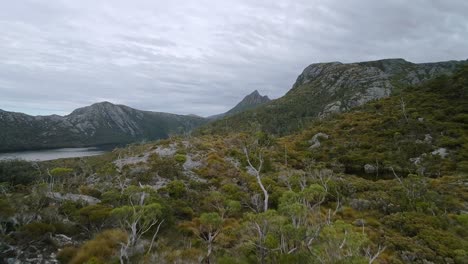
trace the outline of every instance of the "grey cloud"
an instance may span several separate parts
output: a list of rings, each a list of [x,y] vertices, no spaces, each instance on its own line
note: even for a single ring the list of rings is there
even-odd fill
[[[34,114],[58,113],[65,114],[77,107],[103,100],[107,100],[141,109],[187,114],[212,115],[226,110],[233,106],[247,94],[256,89],[274,98],[286,93],[302,69],[311,63],[323,61],[338,61],[349,62],[394,57],[400,57],[416,62],[464,59],[468,58],[468,2],[462,0],[446,1],[440,0],[390,1],[356,0],[350,1],[326,0],[269,1],[231,0],[222,1],[206,0],[195,1],[115,0],[56,0],[26,0],[22,1],[5,1],[0,7],[0,108]]]

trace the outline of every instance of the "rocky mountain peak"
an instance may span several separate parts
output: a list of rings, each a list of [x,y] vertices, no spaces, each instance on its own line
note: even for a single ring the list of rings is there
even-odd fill
[[[228,111],[226,114],[232,114],[244,111],[255,107],[269,102],[271,101],[268,96],[262,96],[258,91],[257,89],[250,94],[244,97],[242,101],[238,103],[235,107]]]
[[[270,100],[267,95],[263,96],[257,91],[259,90],[254,90],[253,92],[245,97],[244,98],[240,103],[245,102],[243,101],[248,101],[256,103],[261,103],[270,101]]]

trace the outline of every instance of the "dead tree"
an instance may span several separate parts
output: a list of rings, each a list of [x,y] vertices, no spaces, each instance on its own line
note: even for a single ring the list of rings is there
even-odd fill
[[[259,163],[257,167],[256,167],[252,164],[250,160],[249,153],[246,147],[244,147],[243,150],[247,160],[249,166],[253,173],[256,178],[257,182],[259,185],[263,193],[264,198],[264,202],[263,211],[267,211],[268,209],[268,204],[269,196],[268,192],[262,182],[261,176],[261,172],[264,161],[263,157],[261,153],[258,154],[258,159]]]

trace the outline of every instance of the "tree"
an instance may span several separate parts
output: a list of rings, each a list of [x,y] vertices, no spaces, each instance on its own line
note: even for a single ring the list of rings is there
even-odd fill
[[[256,178],[257,182],[263,193],[264,200],[263,203],[263,212],[266,212],[268,209],[269,194],[262,182],[261,173],[262,168],[264,162],[262,153],[260,150],[257,157],[258,161],[258,165],[257,167],[253,165],[250,159],[249,152],[245,146],[244,146],[243,150],[248,164],[253,173]]]
[[[126,243],[121,243],[120,257],[120,261],[122,264],[129,260],[129,256],[131,256],[135,247],[142,237],[150,231],[153,230],[153,235],[147,253],[151,252],[155,240],[164,221],[163,216],[163,207],[158,203],[144,204],[147,196],[145,192],[141,192],[140,195],[139,204],[135,205],[130,198],[131,205],[119,207],[112,210],[112,215],[119,223],[121,227],[126,230],[128,234]]]
[[[62,184],[66,182],[68,177],[70,177],[73,172],[73,169],[69,168],[68,168],[57,167],[49,171],[47,171],[50,178],[49,179],[49,188],[52,192],[53,191],[55,184],[55,183]]]
[[[282,226],[286,223],[286,219],[275,211],[270,209],[268,211],[260,213],[249,213],[246,215],[247,231],[251,234],[252,238],[250,242],[254,244],[257,252],[257,256],[259,263],[266,263],[267,257],[270,251],[279,249],[280,245],[279,238],[278,240],[277,235]]]
[[[207,250],[204,259],[204,263],[211,263],[211,256],[213,252],[214,248],[214,244],[216,240],[222,231],[225,220],[222,216],[215,212],[208,213],[203,213],[198,217],[191,220],[193,221],[187,221],[179,225],[181,228],[189,231],[194,234],[200,239],[207,245]]]

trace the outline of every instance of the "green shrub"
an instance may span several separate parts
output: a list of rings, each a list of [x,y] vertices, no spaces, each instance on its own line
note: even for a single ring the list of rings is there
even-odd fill
[[[93,239],[86,242],[80,247],[74,256],[69,263],[71,264],[92,263],[110,263],[114,257],[117,251],[120,247],[120,243],[125,242],[127,238],[127,234],[123,231],[119,229],[113,229],[107,230],[99,234]]]
[[[186,155],[180,154],[176,154],[175,157],[174,157],[177,162],[181,164],[185,163],[187,159]]]
[[[78,249],[74,247],[68,246],[61,249],[60,249],[57,255],[57,259],[60,263],[65,264],[70,263],[70,262],[76,254],[78,251]]]
[[[7,182],[13,185],[18,185],[20,184],[27,185],[31,184],[34,180],[36,180],[38,176],[38,172],[32,165],[32,163],[22,160],[6,160],[4,161],[0,161],[0,182]]]
[[[48,233],[54,233],[56,230],[54,226],[50,224],[39,222],[32,222],[34,223],[27,224],[21,227],[20,230],[22,232],[27,236],[30,237],[37,239]]]
[[[87,186],[83,185],[79,187],[79,190],[81,194],[91,196],[99,199],[101,196],[101,192],[98,190],[90,186]]]

